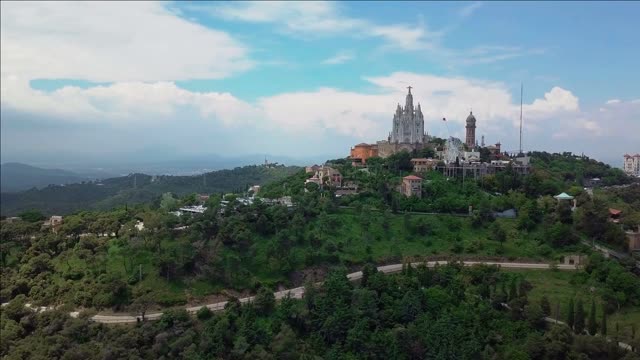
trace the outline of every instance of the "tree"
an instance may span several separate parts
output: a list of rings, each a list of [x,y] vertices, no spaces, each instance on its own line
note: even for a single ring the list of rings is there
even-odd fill
[[[296,350],[296,336],[290,326],[284,324],[281,328],[279,333],[274,336],[271,344],[271,348],[275,353],[279,359],[297,359]]]
[[[565,224],[572,224],[573,222],[572,212],[571,207],[572,205],[570,201],[562,200],[557,202],[556,209],[556,218],[560,223]]]
[[[174,198],[172,193],[168,192],[163,194],[161,199],[160,206],[160,207],[166,211],[172,211],[177,209],[178,207],[178,199]]]
[[[596,311],[595,300],[592,299],[591,309],[590,310],[588,322],[588,331],[590,335],[595,335],[597,331],[596,315]]]
[[[570,299],[569,302],[567,310],[567,325],[572,329],[574,328],[575,318],[574,307],[574,303],[573,299]]]
[[[134,291],[135,299],[130,307],[134,310],[141,316],[141,319],[144,323],[146,313],[149,308],[153,305],[155,301],[158,297],[151,289],[145,288],[141,288]]]
[[[19,214],[19,217],[23,220],[27,222],[36,222],[41,221],[45,219],[45,217],[40,211],[34,210],[29,210]]]
[[[541,303],[540,305],[544,316],[546,317],[550,316],[551,312],[550,304],[549,300],[546,295],[543,295],[541,299]]]
[[[602,307],[602,318],[600,332],[602,336],[606,336],[607,334],[607,314],[606,309],[604,304]]]
[[[493,240],[499,242],[502,248],[504,242],[506,241],[507,236],[506,232],[499,222],[494,222],[491,227],[491,236]]]
[[[258,312],[265,315],[269,314],[273,309],[275,305],[275,298],[273,293],[270,288],[265,287],[261,287],[258,291],[257,295],[255,297],[254,304]]]
[[[509,301],[516,299],[518,296],[516,284],[516,280],[514,279],[511,280],[509,291]]]
[[[530,323],[533,328],[543,329],[545,324],[544,318],[545,316],[542,311],[541,307],[536,304],[530,304],[525,306],[524,310],[526,319]]]
[[[576,302],[575,317],[574,328],[576,333],[581,335],[584,331],[585,327],[585,313],[582,299],[578,299],[577,304]]]
[[[210,319],[213,315],[213,313],[207,306],[203,306],[197,311],[196,315],[199,320],[206,320]]]

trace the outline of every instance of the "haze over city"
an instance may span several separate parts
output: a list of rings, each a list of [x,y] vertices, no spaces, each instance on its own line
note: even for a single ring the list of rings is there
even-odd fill
[[[369,3],[303,2],[294,3],[260,2],[209,3],[201,2],[120,2],[104,3],[2,2],[1,143],[2,162],[17,161],[37,164],[72,162],[101,164],[132,160],[147,161],[217,154],[230,157],[260,154],[301,159],[346,157],[352,145],[387,138],[397,103],[402,103],[409,85],[424,114],[426,132],[440,137],[464,137],[464,121],[471,109],[477,118],[477,136],[485,135],[488,143],[502,142],[504,150],[517,150],[520,107],[520,83],[524,83],[524,149],[582,153],[620,167],[623,153],[637,151],[640,126],[640,73],[637,69],[640,3],[595,3],[373,2]],[[449,132],[440,119],[447,117]]]

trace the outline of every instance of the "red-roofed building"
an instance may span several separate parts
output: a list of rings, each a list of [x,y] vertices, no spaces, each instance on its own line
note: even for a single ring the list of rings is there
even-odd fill
[[[422,178],[412,175],[404,177],[401,186],[401,193],[408,197],[415,196],[421,199],[422,193]]]
[[[610,221],[614,223],[619,223],[622,212],[622,211],[617,209],[609,208],[609,221]]]

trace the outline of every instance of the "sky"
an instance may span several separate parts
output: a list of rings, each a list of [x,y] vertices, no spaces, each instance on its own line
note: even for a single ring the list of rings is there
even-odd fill
[[[169,156],[266,154],[299,158],[348,156],[351,145],[387,139],[396,105],[403,102],[409,85],[425,116],[425,129],[430,135],[464,137],[464,121],[471,110],[477,120],[476,138],[484,135],[486,144],[501,142],[503,150],[519,149],[520,85],[524,84],[523,108],[524,150],[572,151],[620,166],[623,153],[640,153],[640,46],[638,46],[640,2],[157,2],[0,2],[1,7],[1,161],[35,162],[59,160],[99,162],[136,158],[153,160]]]

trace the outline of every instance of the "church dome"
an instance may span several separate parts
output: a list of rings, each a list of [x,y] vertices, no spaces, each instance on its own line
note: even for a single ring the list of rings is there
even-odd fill
[[[475,126],[476,120],[476,119],[472,113],[471,111],[468,117],[467,116],[466,123],[467,125],[471,125]]]

